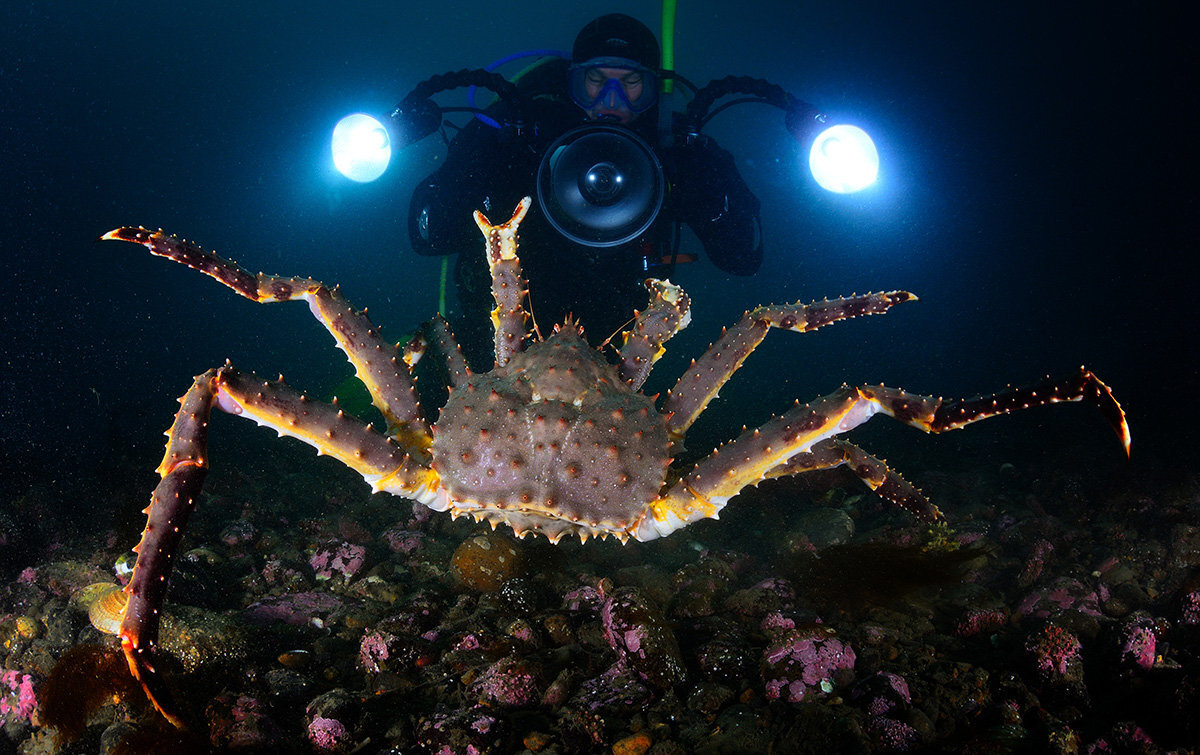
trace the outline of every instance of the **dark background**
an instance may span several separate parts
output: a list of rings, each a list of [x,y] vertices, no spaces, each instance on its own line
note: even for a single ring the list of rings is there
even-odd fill
[[[752,305],[903,287],[922,301],[813,335],[773,334],[696,431],[714,439],[845,382],[878,382],[945,396],[971,395],[1088,365],[1110,384],[1128,411],[1134,434],[1133,471],[1193,466],[1197,448],[1196,199],[1196,48],[1182,19],[1142,4],[1110,4],[1081,14],[1034,4],[684,2],[678,8],[676,68],[699,84],[731,73],[762,77],[875,135],[884,160],[879,187],[849,198],[825,194],[807,176],[778,111],[752,104],[717,117],[708,132],[735,153],[746,180],[762,199],[768,260],[755,278],[730,279],[703,262],[681,268],[676,278],[693,295],[694,321],[659,368],[659,390],[728,323]],[[597,14],[623,10],[660,29],[656,3],[564,4],[547,1],[513,4],[349,3],[196,4],[166,9],[157,3],[48,3],[0,10],[0,203],[3,303],[0,307],[0,508],[40,483],[126,474],[114,455],[149,473],[161,453],[161,437],[191,376],[228,359],[325,396],[351,371],[303,306],[254,306],[204,277],[127,245],[93,241],[118,224],[159,226],[235,258],[248,268],[333,281],[397,338],[436,310],[439,262],[412,254],[403,227],[410,189],[445,153],[436,137],[402,153],[381,181],[356,186],[334,174],[328,152],[329,131],[340,116],[358,110],[384,114],[421,79],[532,48],[568,49],[578,28]],[[992,462],[1066,451],[1105,470],[1127,463],[1093,409],[1060,406],[933,440],[905,428],[869,427],[859,440],[907,468],[931,465],[933,451]],[[137,499],[74,501],[99,518],[145,505]]]

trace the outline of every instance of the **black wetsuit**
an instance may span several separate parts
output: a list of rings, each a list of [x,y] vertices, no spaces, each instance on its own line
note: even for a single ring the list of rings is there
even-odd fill
[[[719,269],[745,276],[756,272],[763,258],[757,231],[759,203],[739,175],[729,153],[702,136],[690,145],[656,149],[670,188],[660,216],[641,238],[618,247],[590,248],[563,238],[534,207],[520,227],[520,259],[530,290],[530,309],[544,333],[571,313],[585,328],[589,340],[595,344],[616,330],[648,302],[643,279],[663,276],[667,269],[645,263],[657,263],[669,247],[676,220],[688,224],[703,243],[707,255]],[[479,370],[487,367],[492,339],[489,311],[493,305],[482,237],[470,216],[478,208],[494,223],[505,222],[522,197],[535,194],[537,168],[546,147],[564,132],[587,122],[582,111],[567,100],[564,89],[532,98],[525,133],[518,136],[510,129],[498,129],[474,119],[451,141],[445,163],[415,189],[410,209],[409,227],[413,250],[422,255],[459,254],[454,274],[459,305],[449,318],[469,360]],[[630,128],[655,145],[656,111],[639,117]],[[507,115],[501,102],[488,110],[500,122]],[[566,81],[561,68],[550,75]]]

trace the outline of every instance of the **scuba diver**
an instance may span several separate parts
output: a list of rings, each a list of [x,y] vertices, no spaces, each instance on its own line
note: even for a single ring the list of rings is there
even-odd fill
[[[593,344],[619,330],[648,301],[643,282],[647,277],[668,277],[676,263],[691,259],[679,254],[680,223],[690,226],[715,267],[737,276],[755,274],[762,260],[759,202],[738,173],[731,154],[694,128],[684,129],[659,144],[659,93],[662,76],[659,41],[651,30],[631,16],[610,13],[585,25],[574,42],[570,62],[557,57],[520,76],[514,89],[476,117],[451,140],[445,162],[415,189],[409,211],[409,235],[414,250],[421,255],[458,255],[454,276],[459,303],[449,320],[471,364],[483,365],[491,343],[491,280],[471,212],[478,209],[493,220],[506,218],[522,197],[537,193],[542,212],[532,212],[521,227],[521,262],[530,290],[529,308],[543,333],[572,314]],[[440,126],[440,111],[431,114],[428,98],[407,97],[392,117],[421,122],[427,134]]]

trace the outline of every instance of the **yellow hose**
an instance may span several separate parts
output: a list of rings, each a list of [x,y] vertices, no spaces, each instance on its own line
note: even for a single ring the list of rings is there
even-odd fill
[[[662,70],[674,71],[674,39],[676,8],[676,0],[663,0],[662,5]],[[671,94],[673,90],[673,79],[667,78],[662,83],[662,89],[665,94]]]
[[[438,313],[444,317],[446,316],[446,294],[450,255],[445,255],[442,259],[438,300]]]

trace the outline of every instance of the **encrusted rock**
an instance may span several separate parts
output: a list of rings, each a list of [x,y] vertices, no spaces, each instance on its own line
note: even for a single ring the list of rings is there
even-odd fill
[[[685,680],[686,674],[679,647],[673,632],[666,622],[660,609],[649,601],[637,588],[618,588],[607,599],[601,612],[605,638],[620,659],[632,668],[655,689],[665,690]]]

